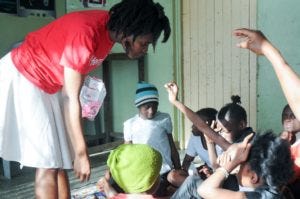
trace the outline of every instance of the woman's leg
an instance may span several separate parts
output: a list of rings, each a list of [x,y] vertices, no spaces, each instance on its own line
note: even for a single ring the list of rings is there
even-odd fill
[[[35,184],[35,194],[37,199],[57,199],[58,197],[58,170],[56,169],[44,169],[38,168],[36,169]]]
[[[58,170],[58,176],[57,181],[58,189],[58,193],[59,199],[69,199],[71,198],[69,182],[68,176],[66,170],[60,169],[62,170]]]

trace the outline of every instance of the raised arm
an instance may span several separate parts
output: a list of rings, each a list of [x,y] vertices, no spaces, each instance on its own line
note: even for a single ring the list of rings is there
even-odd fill
[[[215,143],[205,135],[204,135],[206,140],[208,152],[209,158],[209,160],[212,166],[212,169],[215,170],[219,167],[219,164],[217,162],[217,151],[216,153]]]
[[[83,76],[74,70],[68,67],[65,67],[64,72],[64,80],[63,93],[62,91],[63,96],[64,114],[67,132],[68,132],[71,142],[73,148],[75,153],[74,166],[74,171],[76,176],[82,181],[88,180],[90,176],[90,164],[86,144],[84,138],[82,125],[81,114],[81,108],[79,99],[79,95],[81,87],[83,80]]]
[[[217,170],[198,187],[198,192],[200,196],[207,199],[222,198],[227,199],[231,199],[235,198],[237,199],[241,199],[245,198],[245,194],[242,192],[238,192],[225,189],[221,188],[224,181],[228,176],[230,172],[240,164],[246,161],[250,150],[250,146],[249,142],[253,135],[252,133],[245,138],[243,142],[234,144],[231,145],[226,152],[225,152],[218,158],[220,166]]]
[[[244,29],[238,29],[233,32],[235,36],[239,37],[243,39],[238,45],[238,47],[248,49],[255,53],[259,55],[265,55],[266,57],[271,63],[279,80],[281,86],[285,96],[287,100],[297,119],[300,120],[300,107],[299,109],[300,103],[300,79],[299,77],[288,64],[283,57],[278,49],[273,46],[263,34],[262,32],[254,30]]]
[[[173,82],[165,84],[165,88],[166,88],[169,94],[169,101],[183,113],[200,131],[204,133],[212,140],[217,144],[222,147],[223,150],[226,150],[230,145],[223,137],[219,135],[212,129],[194,112],[182,103],[181,102],[177,100],[178,86],[174,83]]]

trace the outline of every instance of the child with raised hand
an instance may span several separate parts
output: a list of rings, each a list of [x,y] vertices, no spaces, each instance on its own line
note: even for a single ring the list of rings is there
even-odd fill
[[[170,103],[171,103],[181,111],[191,122],[209,138],[215,142],[217,144],[224,150],[225,150],[230,146],[230,142],[229,142],[223,137],[217,133],[207,125],[205,121],[199,117],[196,113],[186,106],[181,102],[177,100],[178,88],[178,86],[173,82],[169,82],[171,83],[166,83],[164,86],[168,92],[168,96]]]
[[[196,169],[198,174],[204,178],[209,175],[212,167],[208,154],[208,145],[205,138],[203,133],[197,129],[195,125],[192,125],[192,133],[190,136],[185,156],[183,160],[181,170],[172,170],[168,176],[168,181],[175,186],[179,187],[189,175],[188,171],[191,164],[195,157],[198,156],[205,163]],[[197,111],[196,114],[201,118],[210,126],[216,119],[217,110],[213,108],[204,108]],[[219,155],[222,151],[222,149],[216,145],[217,149]]]
[[[155,85],[145,82],[141,82],[137,84],[135,100],[135,105],[138,109],[138,114],[124,122],[124,139],[125,143],[142,144],[147,144],[160,152],[162,156],[163,161],[160,173],[161,177],[161,181],[159,189],[157,191],[156,196],[163,196],[167,193],[166,189],[170,184],[167,179],[169,172],[173,169],[181,169],[179,155],[174,142],[172,135],[172,122],[169,114],[158,111],[159,99],[158,91]]]
[[[224,151],[234,142],[238,142],[242,140],[246,136],[251,133],[252,133],[252,129],[249,127],[247,127],[247,116],[246,112],[243,107],[239,106],[240,100],[240,96],[232,96],[232,103],[227,104],[221,108],[217,115],[217,128],[219,133],[215,132],[210,126],[195,113],[181,102],[177,100],[178,88],[175,82],[171,82],[164,85],[167,90],[169,95],[169,101],[175,106],[183,113],[184,113],[189,120],[210,139],[215,143],[221,147]]]
[[[218,169],[198,187],[198,192],[201,197],[208,199],[220,198],[229,199],[235,198],[240,199],[245,198],[254,199],[258,198],[269,199],[273,199],[282,198],[281,188],[285,186],[291,178],[293,174],[292,168],[293,164],[288,143],[275,135],[271,132],[266,132],[266,133],[254,135],[253,142],[249,143],[252,135],[247,136],[244,141],[230,146],[227,151],[222,154],[219,158],[220,168]],[[234,191],[222,188],[221,185],[228,176],[231,171],[240,165],[240,168],[237,177],[240,185],[254,188],[254,191],[249,192],[245,191]]]
[[[271,63],[276,74],[285,96],[291,109],[298,120],[300,120],[300,78],[286,61],[279,51],[265,36],[262,32],[258,30],[253,30],[244,28],[234,30],[233,34],[243,40],[237,44],[238,47],[248,49],[257,54],[258,55],[264,55]],[[294,170],[296,174],[296,178],[300,179],[300,143],[298,140],[291,148],[292,155],[294,159],[295,166]]]

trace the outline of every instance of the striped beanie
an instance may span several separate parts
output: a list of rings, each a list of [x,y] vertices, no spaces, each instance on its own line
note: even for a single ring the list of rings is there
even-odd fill
[[[135,99],[135,106],[138,107],[146,103],[153,102],[157,102],[158,104],[158,98],[159,96],[157,88],[152,84],[150,84],[146,82],[139,82],[137,86],[136,94]]]

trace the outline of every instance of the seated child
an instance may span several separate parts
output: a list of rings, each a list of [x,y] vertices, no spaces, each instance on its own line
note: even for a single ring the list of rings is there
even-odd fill
[[[284,131],[281,134],[281,138],[287,140],[291,145],[291,150],[293,159],[295,159],[295,165],[294,167],[295,175],[294,179],[290,182],[288,186],[295,198],[299,198],[300,196],[300,158],[296,159],[300,156],[300,121],[296,118],[289,105],[287,104],[284,108],[282,112],[282,123]]]
[[[239,105],[240,101],[240,96],[232,96],[232,103],[227,104],[221,108],[217,115],[217,124],[219,133],[216,133],[205,121],[192,111],[186,106],[179,101],[177,99],[178,88],[176,84],[172,82],[173,83],[167,83],[165,86],[169,94],[169,101],[174,105],[189,118],[198,129],[203,133],[212,141],[211,144],[216,144],[223,148],[225,151],[232,143],[241,141],[246,136],[254,132],[252,130],[250,127],[247,127],[247,115],[245,109]],[[177,191],[171,198],[178,198],[189,197],[188,190],[195,190],[195,186],[197,186],[197,183],[194,183],[191,189],[189,182],[190,179],[197,179],[200,183],[202,178],[192,177]],[[238,190],[239,188],[236,177],[230,174],[230,178],[227,179],[223,186],[225,188],[232,190]]]
[[[104,192],[107,198],[115,199],[128,198],[151,199],[153,198],[152,195],[155,192],[159,185],[160,180],[159,173],[162,163],[162,158],[159,152],[148,145],[144,144],[123,144],[118,147],[110,153],[107,161],[108,171],[105,176],[98,181],[97,185],[100,191]],[[110,181],[109,183],[111,177],[116,184],[116,185],[122,189],[126,193],[119,193],[111,186]]]
[[[289,105],[287,104],[284,108],[282,112],[282,120],[283,130],[284,130],[281,134],[281,138],[288,140],[291,144],[291,145],[295,143],[296,140],[300,139],[300,121],[296,119],[296,118]]]
[[[172,123],[169,114],[160,112],[158,110],[158,104],[159,104],[157,88],[153,85],[145,82],[140,82],[137,86],[136,94],[135,99],[135,106],[138,108],[139,112],[138,114],[124,122],[124,137],[125,143],[142,144],[147,144],[149,145],[161,153],[162,157],[162,166],[160,171],[161,179],[160,187],[157,192],[157,196],[163,196],[167,193],[166,189],[169,185],[169,182],[167,180],[167,176],[171,169],[180,169],[181,166],[178,152],[175,146],[172,135]]]
[[[202,132],[198,130],[195,126],[196,125],[192,125],[192,133],[190,136],[185,156],[182,164],[182,168],[179,170],[172,170],[168,176],[168,181],[172,184],[179,187],[188,176],[188,170],[192,162],[196,156],[200,156],[199,157],[204,163],[205,164],[201,166],[197,168],[196,168],[199,175],[203,176],[203,178],[210,174],[210,169],[211,171],[212,166],[209,159],[207,151],[207,146],[205,138]],[[204,120],[208,125],[212,125],[212,121],[216,120],[216,118],[217,110],[213,108],[204,108],[197,111],[196,114]],[[216,146],[217,152],[219,155],[222,151],[222,149],[218,146]]]
[[[200,196],[207,199],[214,198],[222,198],[227,199],[238,198],[247,198],[251,199],[262,198],[269,199],[282,198],[282,194],[281,191],[282,187],[286,185],[293,175],[293,162],[288,143],[275,135],[271,132],[267,132],[263,134],[257,134],[251,143],[249,143],[251,136],[246,137],[242,143],[233,144],[231,147],[218,158],[221,167],[214,172],[211,176],[201,183],[197,190]],[[240,185],[254,188],[254,191],[250,192],[244,191],[235,191],[224,189],[221,186],[225,179],[228,177],[229,173],[239,165],[240,167],[237,177]]]

